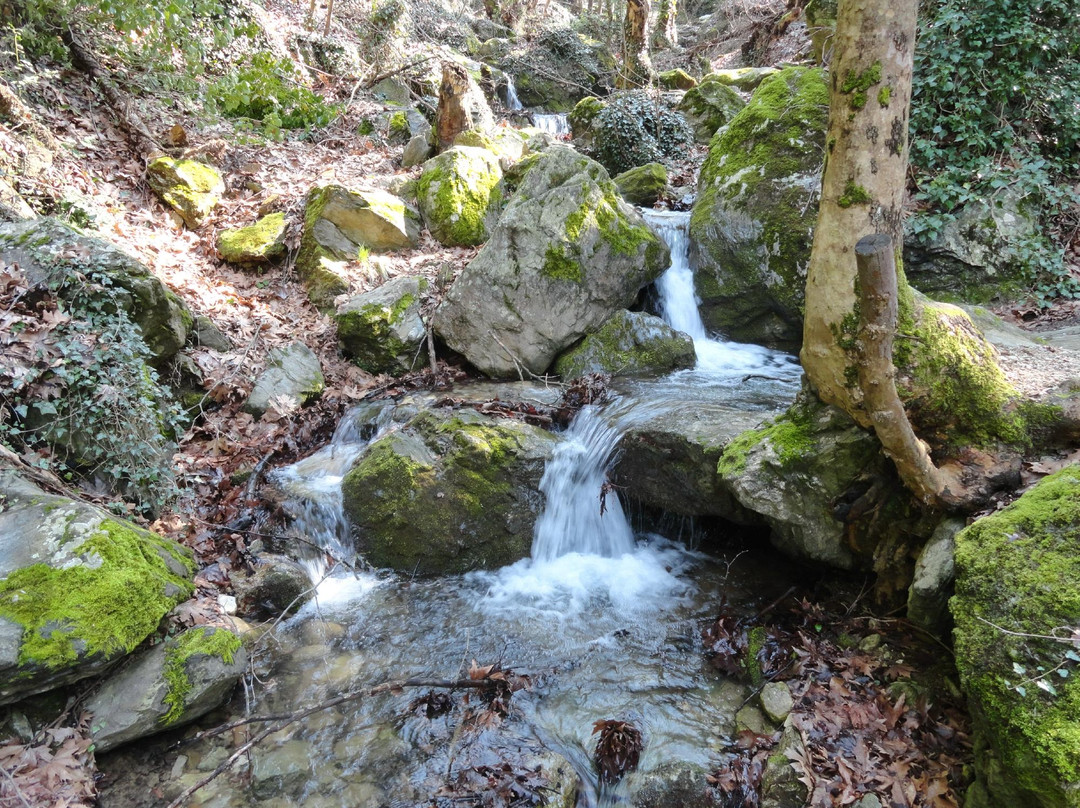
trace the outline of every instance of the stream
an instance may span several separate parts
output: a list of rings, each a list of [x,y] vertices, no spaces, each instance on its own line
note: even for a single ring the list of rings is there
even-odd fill
[[[705,768],[736,727],[734,717],[750,691],[710,669],[701,651],[700,628],[715,615],[722,598],[751,614],[776,598],[799,576],[773,554],[744,552],[734,539],[723,554],[706,555],[670,538],[635,527],[613,493],[599,509],[600,492],[626,429],[666,407],[718,404],[768,415],[785,407],[797,392],[801,370],[792,357],[762,348],[725,342],[708,336],[698,313],[687,255],[687,214],[646,212],[647,218],[672,248],[672,266],[657,283],[660,315],[694,338],[698,366],[657,379],[620,380],[609,405],[584,408],[565,433],[540,482],[547,503],[535,529],[531,557],[499,570],[432,579],[373,573],[328,574],[323,554],[307,563],[318,586],[317,598],[275,632],[274,649],[257,664],[258,682],[232,708],[257,713],[290,712],[350,689],[408,677],[459,678],[474,660],[530,675],[532,687],[513,694],[510,713],[498,726],[461,730],[467,695],[454,693],[455,710],[430,719],[408,706],[426,690],[368,697],[317,713],[251,750],[251,768],[220,777],[192,798],[192,806],[430,806],[439,787],[469,767],[496,766],[503,758],[528,767],[562,768],[569,787],[580,777],[579,805],[608,805],[627,800],[666,765],[687,764]],[[340,481],[370,440],[404,421],[427,402],[421,394],[401,402],[363,403],[341,421],[330,447],[276,474],[275,484],[288,491],[295,530],[336,557],[351,558],[349,531],[341,506]],[[606,719],[631,720],[644,732],[645,746],[638,769],[613,789],[599,787],[590,766],[594,722]],[[233,740],[227,735],[174,750],[167,798],[199,779],[226,758]],[[161,804],[133,798],[142,783],[122,760],[134,750],[102,761],[113,779],[103,805]],[[555,399],[559,392],[536,385],[511,385],[520,396]],[[710,542],[724,547],[723,528],[713,526]],[[490,383],[470,393],[481,400],[491,396]]]

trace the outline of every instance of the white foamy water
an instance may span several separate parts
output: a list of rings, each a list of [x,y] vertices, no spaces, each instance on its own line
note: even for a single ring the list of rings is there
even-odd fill
[[[533,113],[533,125],[540,130],[558,137],[569,135],[571,131],[568,121],[567,115],[562,113]]]
[[[506,108],[510,111],[521,111],[523,108],[517,93],[513,78],[508,72],[506,75]]]

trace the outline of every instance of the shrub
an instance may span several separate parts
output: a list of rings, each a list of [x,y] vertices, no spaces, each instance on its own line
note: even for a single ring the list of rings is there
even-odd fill
[[[681,115],[670,110],[643,91],[616,93],[593,120],[594,156],[613,175],[643,165],[675,156],[693,140],[685,119]]]

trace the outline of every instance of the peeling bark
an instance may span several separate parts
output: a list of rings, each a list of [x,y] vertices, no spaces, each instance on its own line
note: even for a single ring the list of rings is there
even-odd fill
[[[627,0],[623,28],[623,67],[616,80],[616,84],[619,89],[629,89],[645,87],[650,84],[652,77],[652,66],[648,51],[648,41],[647,32],[650,9],[649,0]]]

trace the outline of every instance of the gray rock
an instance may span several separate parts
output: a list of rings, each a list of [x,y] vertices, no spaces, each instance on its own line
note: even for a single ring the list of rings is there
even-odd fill
[[[208,316],[200,315],[194,318],[191,336],[192,342],[195,346],[208,348],[220,352],[227,352],[232,350],[234,346],[231,341]]]
[[[702,78],[700,83],[715,82],[725,85],[732,86],[740,90],[749,92],[757,88],[764,79],[778,72],[775,67],[745,67],[739,68],[720,70],[709,73]]]
[[[492,194],[503,174],[498,156],[488,149],[469,146],[456,146],[425,162],[416,187],[419,207],[429,231],[442,244],[448,246],[476,245],[486,241],[488,234],[485,224],[485,215],[492,200]]]
[[[263,746],[252,752],[251,781],[251,793],[260,800],[268,800],[275,797],[286,796],[297,796],[294,792],[307,781],[316,777],[314,769],[316,761],[307,742],[297,739],[292,739],[275,746]]]
[[[912,622],[940,635],[945,634],[952,623],[948,610],[948,602],[951,595],[955,569],[954,561],[955,535],[965,527],[965,520],[957,518],[947,518],[942,521],[923,548],[916,563],[914,578],[908,593],[908,617]]]
[[[649,163],[642,166],[635,167],[616,176],[613,180],[623,197],[632,204],[640,206],[651,207],[664,193],[667,187],[668,177],[666,168],[661,163]]]
[[[748,703],[738,710],[735,717],[736,725],[738,731],[749,730],[758,734],[767,734],[773,731],[773,730],[764,714],[756,707]]]
[[[225,191],[225,185],[220,173],[216,168],[194,160],[184,159],[177,160],[167,156],[159,156],[147,165],[146,174],[148,183],[158,196],[178,213],[190,229],[197,229],[218,205]]]
[[[763,709],[767,717],[772,721],[778,724],[784,722],[793,709],[794,703],[790,690],[785,682],[769,682],[763,686],[759,698]]]
[[[808,787],[798,779],[799,774],[787,753],[802,751],[801,735],[789,719],[785,723],[779,742],[768,759],[762,776],[760,808],[804,808],[809,797]]]
[[[632,312],[623,310],[613,315],[596,332],[585,337],[581,343],[560,355],[554,366],[555,372],[565,378],[572,378],[590,373],[606,373],[614,376],[660,374],[691,367],[695,364],[696,356],[692,339],[687,335],[672,328],[660,318],[644,312]]]
[[[6,179],[0,178],[0,222],[20,222],[34,219],[37,215],[25,200]]]
[[[403,152],[402,159],[402,168],[408,168],[421,164],[429,158],[433,151],[428,134],[416,135],[409,140]]]
[[[545,463],[552,455],[558,438],[545,430],[510,419],[493,419],[466,408],[457,411],[427,410],[412,419],[400,429],[374,441],[346,475],[343,484],[344,509],[358,532],[359,542],[373,564],[412,574],[448,574],[502,566],[529,555],[535,521],[543,507],[543,496],[538,490]]]
[[[656,278],[668,265],[668,250],[631,207],[622,201],[603,167],[567,147],[555,146],[534,159],[484,248],[459,277],[434,315],[434,328],[447,344],[488,375],[499,377],[518,375],[523,369],[540,375],[560,352],[604,323],[611,315],[630,304],[642,287]]]
[[[679,762],[664,764],[641,776],[639,780],[640,784],[633,797],[632,804],[635,808],[670,808],[675,805],[684,808],[713,808],[717,804],[710,793],[710,788],[705,778],[707,773],[704,768],[692,764]]]
[[[156,631],[163,616],[191,593],[194,567],[189,550],[81,501],[46,493],[10,469],[0,469],[0,705],[97,674],[128,653]]]
[[[765,78],[747,104],[710,144],[709,156],[702,169],[690,226],[695,282],[706,326],[739,341],[761,343],[789,349],[797,348],[802,338],[802,305],[820,189],[828,108],[828,88],[821,70],[791,67]]]
[[[423,294],[427,287],[427,279],[402,275],[371,291],[353,297],[338,306],[335,316],[339,339],[345,352],[362,368],[371,373],[388,373],[397,374],[410,371],[418,364],[422,367],[427,358],[419,353],[426,336],[426,327],[420,315]]]
[[[84,705],[92,715],[90,736],[97,752],[103,752],[138,739],[190,723],[218,706],[224,701],[246,669],[248,658],[240,638],[224,627],[196,627],[188,630],[140,654],[104,684]]]
[[[163,362],[177,353],[185,344],[193,318],[183,301],[170,291],[139,261],[106,240],[85,235],[56,219],[42,218],[30,221],[0,225],[0,259],[7,263],[18,263],[30,283],[57,287],[75,275],[99,272],[110,280],[115,290],[113,294],[140,330],[144,341],[157,362]],[[67,297],[68,290],[60,287],[60,297]]]
[[[746,102],[733,88],[715,80],[704,80],[700,85],[688,91],[676,107],[683,113],[694,132],[695,141],[707,144],[718,130],[729,123],[734,116],[746,106]]]
[[[371,89],[372,94],[381,101],[399,106],[408,106],[411,100],[411,95],[408,85],[399,78],[391,77],[382,80],[375,84]]]
[[[300,564],[284,556],[265,554],[260,556],[253,572],[249,575],[233,574],[233,583],[237,601],[237,613],[245,617],[255,619],[274,619],[282,615],[295,613],[313,596],[314,588],[308,573]]]
[[[266,368],[257,378],[253,389],[243,407],[244,411],[259,417],[271,407],[274,399],[285,397],[293,400],[297,406],[307,404],[322,394],[325,384],[318,357],[303,343],[298,341],[270,351]]]
[[[662,510],[689,516],[714,515],[742,524],[761,524],[761,518],[743,508],[724,485],[717,471],[717,465],[726,445],[737,436],[760,423],[760,413],[743,411],[722,405],[690,402],[670,404],[629,428],[621,439],[614,477],[631,498]]]

